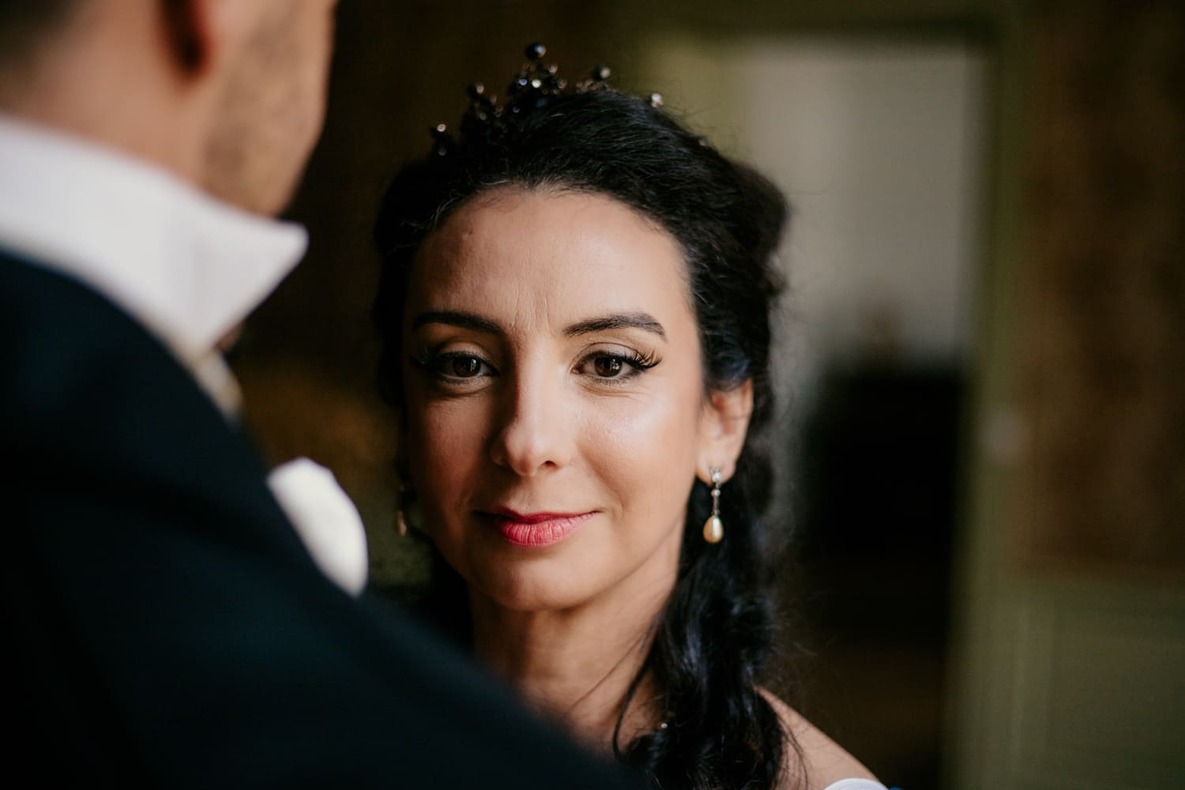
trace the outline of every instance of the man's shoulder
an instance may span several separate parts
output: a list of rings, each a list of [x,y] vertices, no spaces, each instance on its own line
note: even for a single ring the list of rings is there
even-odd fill
[[[49,340],[67,336],[71,330],[92,335],[97,324],[111,322],[131,328],[135,326],[125,313],[88,286],[70,276],[59,272],[39,259],[9,250],[0,245],[0,304],[5,306],[3,328],[5,340],[11,340],[14,332],[24,327],[25,333],[17,336],[24,343]],[[60,321],[57,332],[50,336],[32,334],[37,327],[36,321]]]

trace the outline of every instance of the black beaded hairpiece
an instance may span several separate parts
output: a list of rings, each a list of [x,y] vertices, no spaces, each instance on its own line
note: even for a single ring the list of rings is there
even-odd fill
[[[542,60],[547,50],[543,44],[536,43],[526,46],[525,55],[527,59],[508,86],[503,101],[487,93],[484,85],[479,82],[471,84],[468,89],[469,105],[460,122],[459,133],[463,140],[494,140],[522,115],[546,106],[553,97],[569,93],[585,93],[604,90],[614,90],[608,83],[610,69],[603,65],[594,66],[588,77],[578,82],[571,89],[563,78],[559,77],[557,65],[545,65]],[[441,122],[431,129],[435,154],[442,156],[457,148],[458,142]],[[662,95],[653,92],[647,99],[654,108],[662,105]]]

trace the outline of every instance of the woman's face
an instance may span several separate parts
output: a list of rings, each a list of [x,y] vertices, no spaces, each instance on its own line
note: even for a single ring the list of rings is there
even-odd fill
[[[411,273],[404,329],[407,460],[427,528],[445,559],[467,580],[473,594],[515,611],[562,610],[597,601],[664,598],[675,579],[687,498],[696,476],[707,479],[711,465],[731,466],[734,457],[714,458],[722,427],[718,401],[705,395],[696,322],[690,307],[683,255],[674,238],[627,206],[603,195],[505,188],[468,201],[422,244]]]

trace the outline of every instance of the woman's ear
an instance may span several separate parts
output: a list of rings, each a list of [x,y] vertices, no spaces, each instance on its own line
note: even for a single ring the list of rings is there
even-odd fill
[[[753,406],[753,391],[751,379],[746,379],[743,383],[729,390],[711,390],[705,400],[701,417],[700,449],[696,475],[706,484],[711,484],[712,469],[720,469],[723,481],[730,479],[735,471],[735,465],[745,441]]]

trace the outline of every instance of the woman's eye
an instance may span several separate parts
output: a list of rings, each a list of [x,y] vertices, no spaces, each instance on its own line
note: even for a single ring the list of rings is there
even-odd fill
[[[427,353],[413,358],[412,362],[431,376],[441,381],[460,381],[495,375],[496,371],[480,357],[470,353],[458,352],[442,352],[438,353]]]
[[[441,371],[446,375],[457,378],[472,378],[481,374],[483,365],[482,361],[475,357],[459,355],[450,355],[441,360]]]
[[[631,353],[618,353],[596,352],[585,357],[577,368],[580,373],[590,376],[595,380],[609,382],[624,382],[658,365],[658,360],[649,356],[643,356]]]
[[[597,356],[592,362],[593,371],[599,378],[616,378],[627,368],[622,358],[614,356]]]

